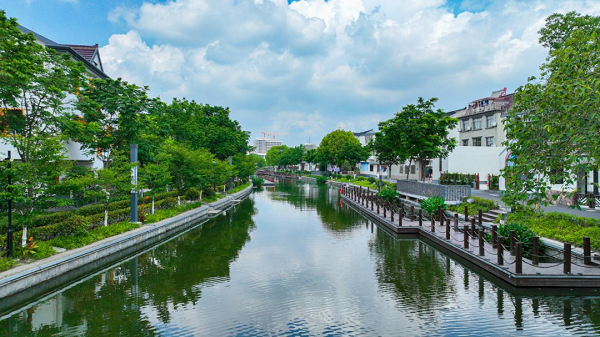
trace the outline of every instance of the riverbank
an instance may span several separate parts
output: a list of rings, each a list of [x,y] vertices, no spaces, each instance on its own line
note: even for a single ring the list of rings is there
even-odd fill
[[[180,232],[234,205],[242,199],[247,197],[252,191],[251,185],[241,191],[227,196],[219,200],[154,223],[145,225],[128,232],[104,239],[83,247],[59,253],[48,258],[21,265],[0,273],[0,299],[10,295],[13,295],[35,286],[36,292],[48,290],[61,284],[66,280],[88,272],[105,264],[137,251],[160,240]]]

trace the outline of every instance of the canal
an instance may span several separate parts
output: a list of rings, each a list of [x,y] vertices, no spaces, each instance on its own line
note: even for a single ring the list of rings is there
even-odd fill
[[[338,189],[284,180],[274,187],[258,191],[229,211],[141,254],[72,282],[31,302],[0,309],[0,336],[23,336],[85,335],[92,336],[272,336],[347,335],[384,336],[429,335],[588,335],[600,334],[600,293],[596,291],[514,289],[428,243],[415,238],[398,237],[379,227],[339,201]]]

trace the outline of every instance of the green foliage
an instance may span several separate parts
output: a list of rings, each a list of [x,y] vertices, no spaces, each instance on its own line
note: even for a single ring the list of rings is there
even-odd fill
[[[200,197],[200,193],[197,189],[193,188],[190,188],[185,191],[185,199],[188,200],[198,200]]]
[[[389,188],[383,188],[377,195],[387,201],[391,202],[395,201],[396,197],[398,194],[397,190],[394,188],[395,189]]]
[[[250,184],[249,182],[237,186],[232,189],[227,191],[227,194],[231,194],[239,192],[250,186]]]
[[[316,179],[317,184],[322,185],[326,184],[327,180],[328,180],[327,177],[323,176],[317,176]]]
[[[420,162],[424,164],[434,158],[446,158],[456,145],[456,140],[449,137],[449,130],[458,124],[458,120],[447,116],[441,109],[434,110],[434,104],[438,98],[432,98],[428,100],[419,97],[416,105],[408,104],[392,118],[379,124],[379,129],[371,146],[379,158],[388,165],[407,162]]]
[[[533,211],[529,208],[507,214],[507,223],[520,223],[526,225],[534,232],[543,237],[545,237],[563,242],[569,242],[578,245],[582,245],[584,235],[593,238],[600,238],[600,220],[596,219],[575,216],[566,213]],[[600,249],[600,240],[592,244],[593,249]]]
[[[8,258],[0,257],[0,272],[7,270],[17,265],[18,264],[17,260],[10,258]]]
[[[529,205],[548,204],[549,200],[546,193],[553,183],[558,184],[564,189],[578,180],[578,175],[600,169],[600,138],[598,132],[600,125],[597,108],[600,103],[600,67],[598,67],[598,47],[600,36],[600,16],[582,16],[574,12],[564,14],[553,14],[547,18],[545,27],[540,30],[540,44],[550,49],[545,63],[541,65],[539,78],[530,77],[527,84],[518,88],[514,95],[514,104],[505,121],[506,139],[504,144],[511,155],[510,160],[513,163],[502,171],[506,184],[506,191],[503,195],[503,201],[511,206],[523,202]]]
[[[265,156],[265,158],[267,165],[272,166],[281,166],[281,160],[283,153],[289,149],[290,148],[284,145],[280,145],[282,146],[275,146],[270,148],[267,152]]]
[[[442,209],[446,209],[446,205],[444,199],[441,197],[435,196],[433,197],[427,198],[421,201],[420,203],[421,209],[422,209],[424,213],[434,217],[434,219],[437,215],[438,207],[441,205]]]
[[[368,177],[367,180],[368,181],[371,183],[375,183],[377,180],[376,178],[372,177]]]
[[[257,154],[249,154],[246,156],[255,162],[256,168],[261,168],[265,166],[266,164],[266,160],[261,156]]]
[[[458,205],[453,205],[448,207],[448,210],[458,213],[464,213],[464,207],[468,205],[469,214],[472,216],[477,215],[480,209],[484,213],[490,210],[499,209],[498,205],[495,201],[479,197],[472,197],[465,197],[462,202]],[[473,202],[471,203],[467,202],[470,198]]]
[[[140,224],[127,222],[119,222],[121,223],[116,223],[109,226],[101,226],[89,231],[82,235],[74,236],[60,236],[48,241],[48,244],[67,249],[73,249],[82,247],[111,236],[117,235],[140,227]]]
[[[369,155],[369,151],[366,147],[362,147],[358,139],[354,137],[353,133],[349,131],[337,130],[326,135],[322,140],[316,152],[316,161],[323,164],[332,164],[340,167],[343,163],[348,162],[353,167],[362,160],[366,160]]]
[[[515,237],[517,241],[523,243],[523,248],[524,256],[529,257],[531,256],[533,244],[533,237],[537,236],[537,234],[530,230],[530,228],[525,224],[520,223],[516,222],[511,222],[505,225],[500,225],[498,228],[498,236],[502,236],[504,239],[504,244],[509,250],[510,248],[509,239],[510,235],[510,231],[515,230]],[[540,243],[540,253],[544,253],[545,246],[541,240]]]
[[[252,177],[252,182],[253,186],[257,187],[261,187],[264,183],[264,179],[262,178],[256,177]]]

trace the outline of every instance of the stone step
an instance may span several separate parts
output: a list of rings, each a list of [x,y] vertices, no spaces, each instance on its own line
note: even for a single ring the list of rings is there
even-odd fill
[[[495,214],[496,216],[500,214],[506,214],[506,211],[500,210],[490,210],[487,212],[485,212],[491,214]]]

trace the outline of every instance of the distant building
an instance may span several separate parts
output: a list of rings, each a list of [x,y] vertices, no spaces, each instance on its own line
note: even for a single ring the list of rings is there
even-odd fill
[[[270,138],[263,137],[261,138],[256,138],[254,141],[254,153],[259,155],[263,157],[264,158],[266,154],[269,150],[270,149],[275,146],[279,146],[283,145],[282,141]]]
[[[473,101],[465,108],[457,111],[451,116],[459,119],[458,129],[459,133],[458,146],[500,147],[505,138],[505,133],[502,122],[513,103],[513,94],[507,94],[505,88],[493,92],[491,96]]]
[[[304,143],[303,145],[305,150],[308,151],[306,150],[316,149],[317,147],[317,145],[316,144],[308,143]]]

